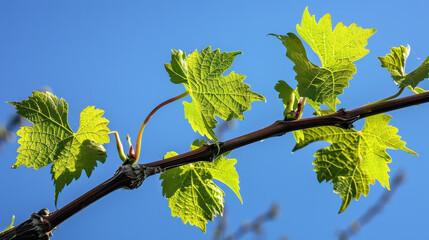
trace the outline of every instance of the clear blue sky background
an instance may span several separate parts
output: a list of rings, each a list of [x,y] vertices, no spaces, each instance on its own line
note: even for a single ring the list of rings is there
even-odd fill
[[[150,110],[160,102],[183,92],[183,86],[172,84],[162,64],[170,61],[170,49],[181,49],[190,52],[210,45],[223,51],[243,51],[243,55],[237,57],[231,69],[247,76],[245,82],[251,85],[252,90],[264,95],[268,101],[252,103],[252,110],[245,113],[245,121],[239,121],[236,128],[226,133],[226,139],[241,135],[268,125],[282,118],[283,106],[273,88],[277,80],[285,80],[295,86],[293,65],[285,56],[285,49],[280,42],[266,34],[294,32],[306,6],[318,19],[327,13],[331,13],[333,22],[355,23],[365,28],[377,28],[378,32],[369,40],[370,53],[357,63],[358,73],[340,98],[343,107],[351,109],[394,94],[397,89],[386,70],[381,68],[376,56],[383,56],[394,46],[410,44],[411,51],[406,70],[412,71],[429,55],[427,23],[429,4],[425,1],[388,1],[120,1],[0,1],[0,122],[6,123],[15,110],[4,101],[19,101],[44,86],[50,86],[56,95],[69,101],[69,125],[77,131],[80,111],[91,104],[106,111],[110,129],[119,131],[124,139],[127,132],[135,139],[139,126]],[[266,239],[277,239],[281,236],[287,236],[291,239],[335,239],[339,230],[346,227],[375,203],[385,190],[378,184],[371,186],[370,195],[352,203],[344,213],[337,214],[341,201],[328,183],[318,184],[312,165],[314,151],[328,143],[314,144],[291,155],[294,138],[289,134],[283,137],[270,139],[233,151],[230,156],[238,159],[237,169],[239,173],[243,206],[230,189],[225,188],[228,211],[228,232],[237,229],[243,221],[250,220],[266,210],[274,201],[281,204],[281,214],[278,219],[265,225]],[[160,182],[157,175],[147,180],[140,189],[133,191],[120,190],[100,200],[59,226],[52,239],[210,239],[216,223],[209,223],[206,236],[197,228],[182,224],[180,219],[171,217],[167,201],[161,194]],[[419,153],[421,157],[415,157],[400,151],[388,151],[394,160],[390,166],[392,175],[404,168],[407,180],[380,214],[353,239],[425,239],[427,235],[429,193],[427,175],[429,164],[429,149],[427,145],[427,125],[429,105],[424,105],[393,112],[391,124],[399,128],[399,134],[408,142],[407,146]],[[44,207],[54,210],[54,189],[48,167],[36,171],[22,167],[14,170],[9,168],[15,163],[17,145],[15,141],[5,145],[0,155],[0,183],[2,194],[0,201],[0,226],[7,226],[13,214],[18,224],[35,212]],[[148,125],[143,137],[142,162],[158,161],[168,151],[186,152],[193,140],[198,137],[184,117],[183,106],[179,101],[158,112]],[[89,180],[85,176],[73,183],[60,194],[58,208],[63,206],[111,176],[121,163],[112,142],[106,146],[109,156],[106,163],[99,166]],[[317,62],[316,54],[310,53],[310,58]],[[426,82],[421,87],[429,88]],[[363,120],[356,125],[362,127]]]

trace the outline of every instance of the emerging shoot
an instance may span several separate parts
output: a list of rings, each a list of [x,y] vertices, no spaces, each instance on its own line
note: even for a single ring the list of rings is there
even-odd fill
[[[148,115],[142,124],[139,130],[136,142],[135,155],[135,162],[137,162],[139,158],[141,150],[141,146],[142,134],[146,125],[151,118],[155,113],[158,110],[162,107],[168,104],[178,100],[190,94],[189,93],[188,91],[185,92],[177,96],[167,100],[163,102],[154,108]]]
[[[116,145],[119,156],[121,160],[125,162],[127,158],[126,157],[123,150],[123,146],[120,139],[119,135],[117,131],[112,131],[107,134],[114,134],[115,136],[116,141]]]

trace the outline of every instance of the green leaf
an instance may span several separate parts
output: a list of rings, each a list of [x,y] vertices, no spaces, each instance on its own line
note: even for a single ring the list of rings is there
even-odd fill
[[[282,101],[284,105],[285,109],[285,110],[283,114],[286,119],[288,115],[290,115],[290,110],[295,110],[297,108],[297,104],[300,97],[299,92],[298,94],[297,90],[293,90],[285,81],[280,80],[275,86],[275,90],[279,93],[278,97],[283,100]],[[327,111],[325,110],[320,110],[320,103],[319,103],[307,98],[306,103],[307,104],[311,106],[315,111],[315,115],[319,116],[322,114],[321,111]],[[293,94],[294,103],[291,109],[288,106],[290,99],[292,95],[290,94]],[[337,104],[340,103],[337,99]]]
[[[302,138],[296,138],[297,143],[293,150],[294,151],[314,142],[323,140],[332,144],[329,147],[318,150],[315,154],[316,159],[313,163],[317,176],[319,182],[325,181],[334,183],[334,192],[340,195],[343,200],[339,213],[343,212],[354,197],[357,201],[362,193],[366,197],[369,192],[369,185],[374,184],[377,179],[381,185],[389,189],[389,170],[387,163],[391,163],[391,157],[387,154],[386,149],[400,149],[417,156],[415,152],[405,147],[405,142],[401,140],[399,135],[396,135],[398,129],[387,124],[391,119],[390,115],[380,114],[371,117],[367,117],[365,125],[361,131],[357,131],[353,129],[346,130],[338,127],[319,127],[302,130]]]
[[[275,90],[279,93],[278,97],[283,100],[282,101],[284,105],[285,109],[285,110],[283,114],[286,119],[289,116],[291,111],[297,108],[297,103],[300,97],[295,94],[294,93],[294,89],[293,89],[284,81],[280,80],[275,86]]]
[[[348,28],[342,23],[338,23],[332,32],[330,14],[323,16],[317,24],[314,15],[311,17],[306,7],[302,20],[301,26],[297,25],[297,30],[299,34],[310,46],[319,57],[322,64],[321,68],[309,61],[304,47],[301,41],[295,34],[291,33],[284,35],[269,34],[278,38],[287,49],[286,56],[295,64],[294,69],[297,74],[295,78],[298,82],[298,91],[301,97],[307,97],[314,101],[325,105],[334,110],[336,109],[337,96],[343,93],[343,89],[348,87],[348,81],[352,79],[352,75],[356,73],[356,66],[352,63],[364,56],[370,51],[364,48],[367,44],[367,39],[376,32],[376,29],[363,29],[352,23]]]
[[[107,157],[106,151],[102,144],[100,144],[88,139],[87,139],[80,143],[77,140],[72,143],[67,143],[70,144],[63,147],[71,149],[69,150],[62,150],[72,155],[70,157],[66,156],[64,158],[58,157],[63,161],[54,161],[51,170],[52,178],[54,182],[55,188],[55,204],[56,206],[59,194],[66,185],[68,186],[75,178],[76,180],[81,176],[82,170],[85,170],[88,179],[97,165],[97,161],[104,163]],[[75,171],[70,171],[66,164],[70,164],[70,163],[74,164]],[[68,158],[71,160],[64,160]]]
[[[75,134],[71,129],[67,121],[68,105],[64,99],[60,99],[48,92],[33,92],[33,96],[28,99],[21,102],[9,102],[18,110],[18,114],[28,119],[35,126],[27,127],[22,127],[17,133],[21,138],[17,141],[21,145],[18,149],[17,161],[12,168],[16,168],[23,165],[37,169],[48,165],[52,162],[51,174],[56,188],[55,193],[55,202],[56,204],[59,192],[74,179],[79,179],[82,170],[86,171],[87,176],[91,175],[92,171],[97,164],[96,161],[104,162],[106,158],[105,150],[101,144],[109,142],[107,123],[110,121],[102,117],[104,111],[93,107],[88,107],[81,112],[79,129]]]
[[[409,46],[405,47],[401,45],[399,48],[393,47],[391,49],[391,53],[386,55],[385,57],[378,57],[382,65],[382,67],[388,69],[390,73],[396,84],[400,84],[401,87],[410,87],[414,88],[422,81],[426,78],[429,78],[429,57],[427,57],[423,63],[415,70],[408,74],[405,73],[405,66],[407,57],[409,56],[410,48]]]
[[[171,64],[165,64],[165,67],[170,77],[172,82],[178,84],[183,83],[187,83],[187,69],[186,54],[185,52],[180,50],[178,51],[173,49],[172,52],[173,52],[171,56]]]
[[[198,131],[201,135],[217,142],[217,138],[213,130],[218,122],[215,118],[216,115],[227,121],[233,118],[243,120],[243,112],[250,109],[250,103],[259,100],[266,100],[263,96],[249,90],[250,86],[242,82],[246,76],[232,72],[226,76],[221,75],[231,66],[236,56],[242,52],[225,52],[221,53],[219,49],[212,51],[209,46],[199,53],[196,50],[187,57],[185,52],[173,50],[171,64],[165,64],[165,67],[173,83],[183,83],[193,100],[191,103],[184,101],[185,116],[189,121],[194,131]]]
[[[224,158],[229,152],[216,158],[214,162],[199,162],[178,167],[168,170],[160,176],[160,180],[162,180],[163,194],[167,199],[173,216],[177,216],[182,219],[184,224],[189,223],[198,227],[204,232],[206,231],[206,225],[209,220],[213,221],[214,216],[223,212],[224,192],[212,180],[217,179],[231,188],[240,200],[242,200],[239,190],[239,178],[235,168],[236,159],[232,159]],[[192,143],[191,150],[197,149],[207,142],[197,140]],[[168,158],[178,155],[174,152],[169,152],[163,158]]]
[[[405,70],[405,63],[407,58],[408,58],[410,50],[410,46],[405,47],[401,45],[399,48],[392,47],[391,50],[391,54],[388,54],[384,57],[378,57],[378,58],[382,65],[382,67],[388,69],[392,77],[395,81],[399,81],[406,75]]]
[[[289,86],[285,81],[281,80],[280,80],[274,87],[277,92],[279,92],[279,93],[278,97],[283,100],[282,101],[285,107],[288,105],[288,100],[291,94],[293,93],[294,89]]]
[[[14,226],[13,225],[15,218],[14,214],[12,217],[12,220],[9,226],[0,232],[1,233],[8,230],[12,229]]]

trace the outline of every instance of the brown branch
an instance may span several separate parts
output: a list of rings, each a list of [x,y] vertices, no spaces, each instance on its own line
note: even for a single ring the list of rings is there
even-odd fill
[[[90,204],[119,188],[133,189],[138,188],[147,177],[166,170],[172,168],[200,161],[212,161],[219,155],[235,149],[270,137],[281,136],[288,132],[303,129],[322,126],[335,126],[343,128],[351,128],[353,123],[357,120],[370,116],[427,102],[429,102],[429,92],[420,94],[380,103],[372,104],[348,111],[343,109],[331,114],[323,116],[307,118],[291,121],[278,121],[267,127],[233,139],[224,142],[219,144],[219,148],[214,144],[208,144],[196,150],[158,161],[146,164],[125,165],[120,167],[116,174],[112,178],[101,184],[62,208],[52,213],[48,216],[44,217],[45,228],[46,232],[49,232],[61,223]],[[0,234],[0,240],[9,238],[1,237],[9,231]]]
[[[38,212],[32,214],[30,218],[19,225],[14,227],[7,231],[0,233],[0,239],[9,240],[49,240],[49,237],[52,236],[52,232],[46,228],[46,226],[43,222],[43,218],[50,213],[47,209],[43,209]]]
[[[44,218],[44,222],[48,225],[48,229],[51,230],[70,217],[81,210],[99,199],[116,190],[121,188],[130,189],[135,189],[139,187],[147,177],[160,172],[155,168],[146,167],[140,164],[136,164],[132,165],[124,165],[119,168],[112,178],[99,185],[60,209],[51,213],[51,214]]]
[[[343,128],[351,128],[354,121],[374,115],[423,103],[429,102],[429,92],[401,98],[381,103],[366,105],[349,111],[342,109],[332,114],[322,116],[307,118],[291,121],[277,121],[271,125],[262,129],[250,133],[224,142],[220,144],[219,150],[215,144],[206,145],[196,150],[192,151],[162,160],[146,164],[144,166],[155,167],[159,167],[164,170],[183,165],[199,161],[212,161],[216,156],[246,145],[275,136],[281,136],[288,132],[308,128],[324,126],[335,126]]]

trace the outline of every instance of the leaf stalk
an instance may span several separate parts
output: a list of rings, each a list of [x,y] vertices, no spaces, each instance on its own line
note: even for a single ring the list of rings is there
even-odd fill
[[[116,143],[117,150],[120,158],[123,162],[125,162],[127,158],[126,157],[123,150],[123,146],[120,139],[119,135],[117,131],[112,131],[107,134],[113,134],[115,135]]]
[[[189,93],[187,90],[186,92],[167,100],[163,102],[154,108],[148,115],[142,124],[139,130],[136,142],[135,153],[135,162],[137,162],[139,158],[141,150],[141,144],[142,136],[144,129],[148,122],[155,113],[158,110],[162,107],[168,104],[178,100],[190,94]]]
[[[406,87],[401,87],[403,88],[400,88],[398,92],[395,94],[391,96],[377,101],[370,104],[373,104],[385,102],[389,100],[393,99],[397,97],[402,93],[405,88]]]

